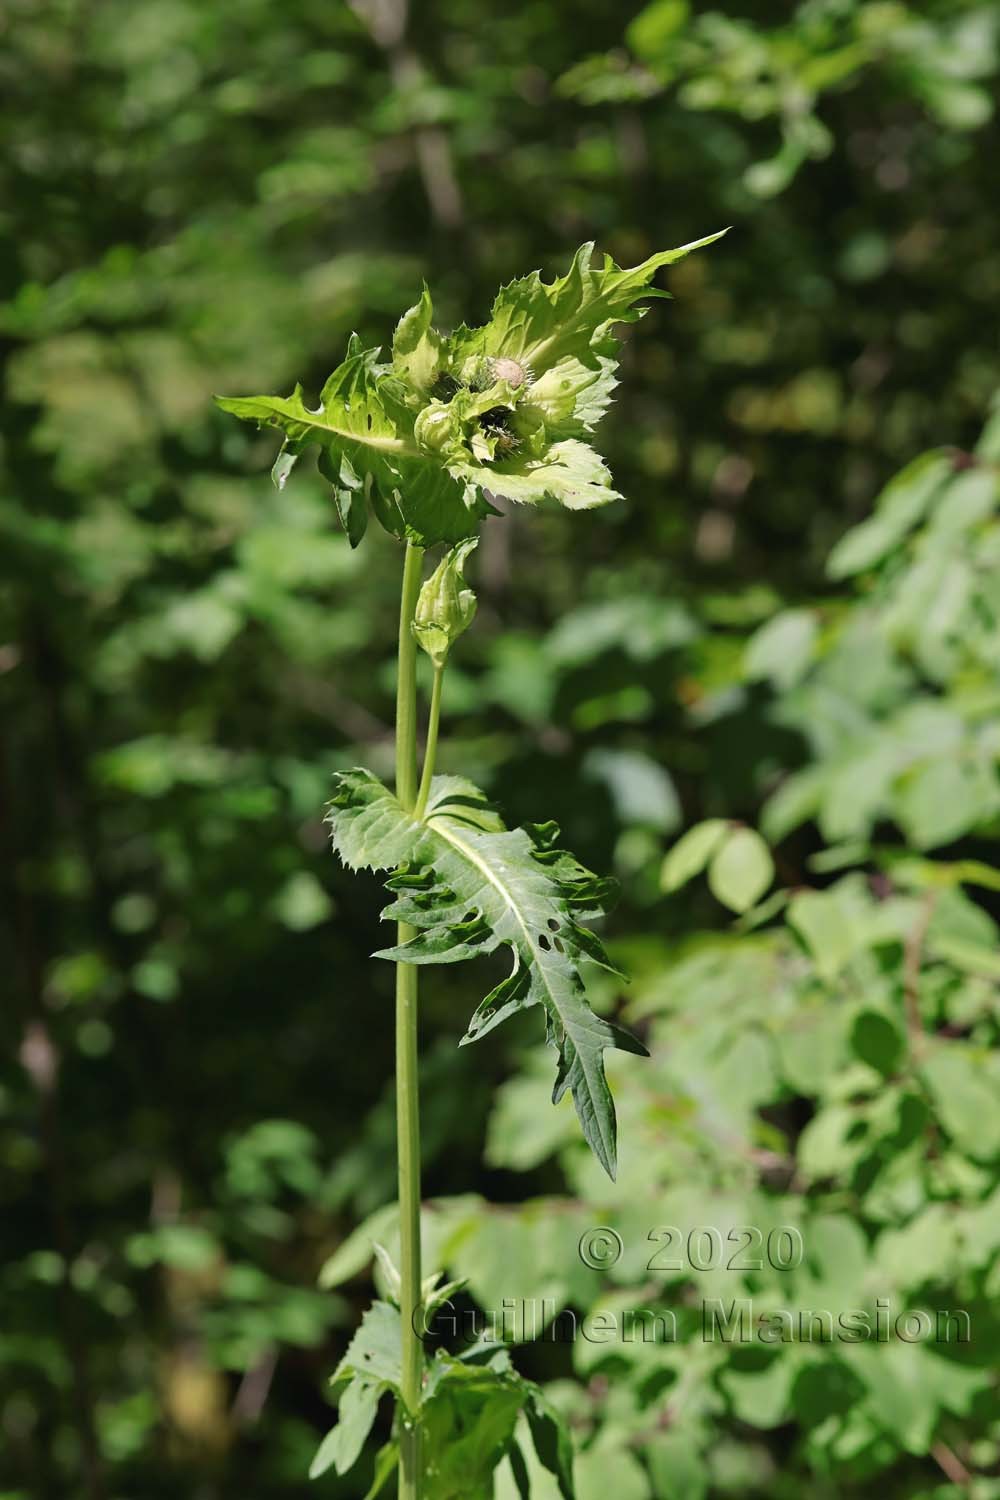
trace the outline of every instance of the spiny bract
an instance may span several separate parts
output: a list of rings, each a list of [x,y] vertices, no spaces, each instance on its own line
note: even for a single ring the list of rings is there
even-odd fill
[[[319,469],[333,486],[338,513],[353,546],[362,540],[370,507],[387,530],[423,546],[474,536],[495,495],[526,504],[551,497],[573,510],[598,506],[617,498],[609,471],[588,438],[612,399],[620,346],[613,325],[637,320],[645,309],[636,305],[640,298],[668,295],[649,286],[656,271],[720,237],[716,235],[653,255],[633,269],[621,269],[607,256],[595,264],[591,242],[579,249],[566,276],[546,284],[537,271],[500,289],[489,322],[475,330],[462,325],[448,338],[432,327],[433,307],[428,289],[398,323],[388,363],[353,336],[344,361],[327,380],[316,408],[307,407],[300,386],[288,397],[216,398],[226,412],[278,428],[286,438],[272,473],[282,486],[300,452],[308,443],[320,445]]]

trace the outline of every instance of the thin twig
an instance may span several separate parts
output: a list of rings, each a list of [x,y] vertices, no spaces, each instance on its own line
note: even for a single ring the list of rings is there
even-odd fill
[[[944,1441],[939,1440],[932,1445],[930,1453],[951,1483],[964,1488],[971,1486],[972,1475],[952,1449]]]
[[[464,221],[464,207],[448,135],[441,126],[434,124],[417,124],[412,127],[412,138],[417,165],[433,221],[439,227],[452,230],[461,227]],[[374,41],[384,51],[394,87],[403,95],[415,90],[424,78],[424,69],[418,57],[406,40],[408,17],[408,0],[350,0],[351,7],[367,27]]]

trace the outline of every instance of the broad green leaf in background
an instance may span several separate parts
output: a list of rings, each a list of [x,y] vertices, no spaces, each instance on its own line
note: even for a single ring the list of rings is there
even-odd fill
[[[736,827],[728,831],[712,858],[708,870],[708,884],[714,895],[725,905],[737,913],[745,912],[761,898],[771,883],[774,873],[773,861],[765,842],[755,830],[744,827]]]
[[[702,871],[720,846],[729,826],[724,819],[710,819],[691,828],[675,843],[666,856],[661,870],[661,886],[665,892],[670,893],[680,888]]]
[[[921,1071],[930,1089],[942,1122],[963,1150],[978,1159],[990,1160],[1000,1152],[1000,1092],[996,1067],[990,1068],[990,1059],[973,1047],[956,1041],[938,1043],[923,1063]]]
[[[771,883],[774,873],[773,861],[767,845],[756,831],[737,823],[729,823],[721,819],[710,819],[689,829],[670,850],[664,860],[660,877],[661,888],[669,893],[679,889],[707,866],[709,887],[718,900],[737,913],[745,913],[763,896]]]
[[[839,891],[806,891],[797,894],[790,903],[788,914],[790,924],[799,933],[814,959],[820,973],[827,978],[835,977],[864,940],[858,924],[858,913]]]
[[[833,579],[843,579],[875,566],[919,523],[936,497],[943,489],[952,468],[950,455],[941,450],[933,450],[916,459],[891,481],[880,496],[874,515],[846,534],[834,549],[828,560],[828,572]]]
[[[770,679],[778,689],[788,689],[798,681],[811,659],[818,631],[818,622],[814,612],[807,610],[788,610],[781,613],[761,627],[748,643],[744,660],[745,673],[749,679]]]

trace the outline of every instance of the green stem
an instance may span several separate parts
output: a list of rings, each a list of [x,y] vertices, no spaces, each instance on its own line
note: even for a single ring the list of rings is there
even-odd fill
[[[417,748],[416,671],[417,644],[411,628],[421,585],[423,550],[411,543],[407,543],[402,584],[399,626],[396,716],[396,794],[405,809],[412,810],[417,795]]]
[[[425,752],[421,780],[414,811],[415,816],[419,821],[425,814],[435,767],[439,728],[444,664],[434,669]]]
[[[396,967],[396,1084],[398,1179],[401,1249],[400,1253],[402,1345],[402,1409],[399,1414],[400,1471],[398,1491],[399,1500],[420,1500],[422,1486],[420,1426],[417,1415],[422,1389],[423,1348],[417,1331],[421,1296],[419,1083],[417,1023],[418,1003],[418,971],[412,964],[400,963]],[[416,711],[416,645],[411,628],[421,581],[423,550],[408,542],[403,574],[399,629],[396,731],[396,794],[405,809],[413,809],[417,794]],[[400,923],[397,928],[397,943],[404,944],[416,934],[410,924]]]

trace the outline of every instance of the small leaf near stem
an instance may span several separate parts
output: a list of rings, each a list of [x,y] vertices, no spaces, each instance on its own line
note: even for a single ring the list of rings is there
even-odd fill
[[[453,643],[471,624],[476,612],[476,596],[464,583],[464,565],[479,538],[469,538],[459,543],[448,552],[421,588],[412,627],[416,641],[430,656],[436,668],[443,667]]]

